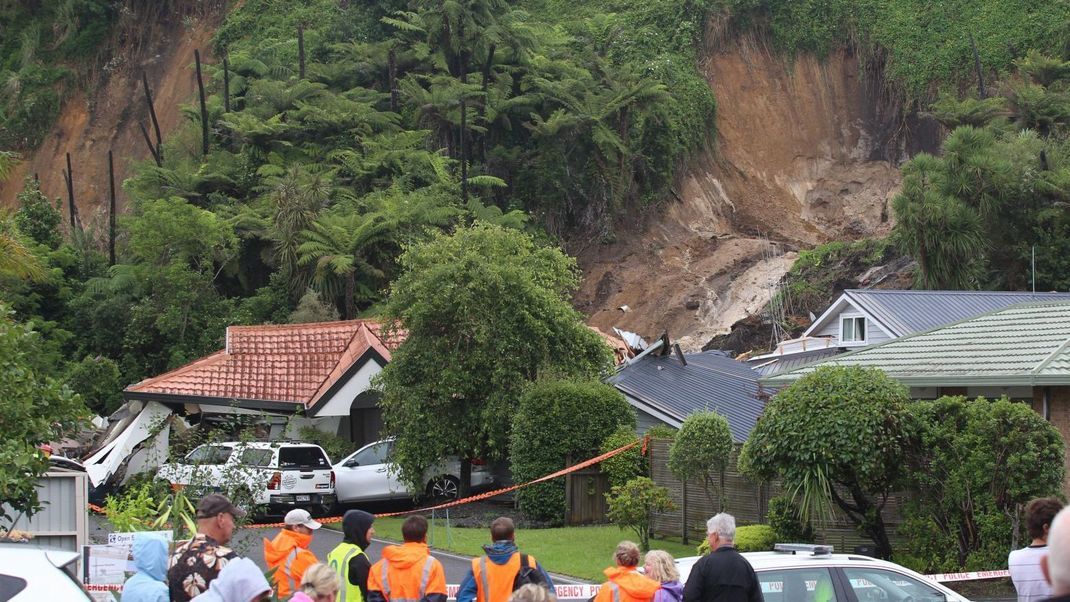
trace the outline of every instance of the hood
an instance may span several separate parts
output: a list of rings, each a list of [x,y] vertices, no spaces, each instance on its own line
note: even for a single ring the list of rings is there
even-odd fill
[[[266,593],[270,593],[272,588],[253,560],[246,558],[239,558],[231,561],[220,571],[219,576],[210,583],[209,590],[193,599],[198,602],[216,602],[249,601]]]
[[[363,550],[367,550],[370,542],[365,538],[368,530],[374,522],[374,516],[371,514],[362,510],[348,510],[343,517],[342,526],[345,541],[358,545]]]
[[[500,540],[488,545],[483,545],[483,550],[491,561],[498,565],[505,564],[511,558],[514,553],[518,551],[518,547],[513,540]]]
[[[669,599],[678,602],[682,600],[684,587],[679,581],[661,582],[661,590],[666,593]]]
[[[154,580],[164,582],[166,578],[168,555],[168,543],[161,535],[150,533],[138,533],[134,535],[132,552],[134,557],[134,562],[138,572],[146,574]]]
[[[272,540],[264,539],[264,549],[265,559],[269,566],[279,565],[294,548],[308,548],[312,538],[311,535],[302,534],[290,530],[284,529]]]
[[[409,568],[419,562],[422,563],[429,554],[429,550],[426,543],[421,543],[407,542],[403,544],[388,546],[383,550],[382,557],[388,560],[391,565],[401,570]]]
[[[660,583],[656,581],[638,573],[634,567],[622,567],[618,566],[605,569],[604,573],[610,581],[616,584],[631,596],[635,598],[650,598],[661,587]]]

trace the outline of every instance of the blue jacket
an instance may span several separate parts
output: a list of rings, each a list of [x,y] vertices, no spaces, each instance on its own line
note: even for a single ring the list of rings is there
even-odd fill
[[[160,535],[148,533],[137,533],[134,537],[132,553],[137,572],[125,582],[122,593],[122,602],[169,602],[169,593],[166,578],[168,555],[168,544]]]
[[[490,562],[500,565],[505,564],[518,549],[514,541],[510,540],[501,540],[489,545],[482,546]],[[470,565],[457,593],[456,602],[475,602],[478,590],[473,571]],[[548,574],[537,561],[536,566],[553,592],[553,583]]]

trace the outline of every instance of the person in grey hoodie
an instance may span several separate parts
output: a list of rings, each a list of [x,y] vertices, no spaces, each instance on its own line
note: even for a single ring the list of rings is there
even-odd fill
[[[247,558],[238,558],[229,562],[221,571],[218,577],[211,582],[207,591],[193,598],[193,602],[266,602],[270,600],[273,594],[273,589],[255,562]]]
[[[166,581],[168,554],[168,543],[161,535],[153,533],[138,533],[134,535],[132,552],[137,572],[124,583],[122,598],[124,602],[169,602],[170,598]]]
[[[675,566],[673,557],[667,552],[660,550],[653,550],[646,553],[644,571],[647,576],[661,583],[661,587],[654,595],[653,602],[681,602],[683,597],[683,586],[679,581],[679,574]]]

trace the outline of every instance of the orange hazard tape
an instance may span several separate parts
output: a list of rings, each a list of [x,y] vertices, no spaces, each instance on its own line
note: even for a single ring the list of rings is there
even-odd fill
[[[649,436],[643,438],[618,448],[560,470],[521,484],[517,484],[440,504],[411,510],[397,512],[374,514],[378,518],[398,516],[433,511],[462,505],[490,498],[536,484],[564,476],[570,473],[593,465],[640,445],[642,454],[646,455]],[[286,523],[280,522],[274,523],[259,523],[243,525],[247,528],[282,528]],[[336,523],[342,521],[342,515],[316,519],[321,523]],[[105,515],[105,509],[90,503],[89,508],[95,512]]]

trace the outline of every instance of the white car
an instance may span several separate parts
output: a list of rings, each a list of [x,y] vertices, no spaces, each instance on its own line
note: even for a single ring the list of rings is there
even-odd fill
[[[157,476],[175,486],[191,487],[195,495],[217,492],[232,495],[237,506],[251,505],[255,514],[282,514],[293,508],[303,508],[325,514],[333,510],[335,502],[335,475],[327,455],[320,446],[301,442],[272,441],[268,442],[228,442],[200,445],[179,461],[161,466]]]
[[[91,602],[91,598],[77,579],[77,568],[80,554],[76,552],[38,548],[25,544],[0,544],[0,600],[16,602],[34,602],[44,600],[83,602]]]
[[[970,602],[965,598],[939,583],[931,581],[911,570],[891,562],[854,554],[833,554],[831,546],[800,544],[776,544],[774,552],[749,552],[743,554],[757,573],[765,602],[865,602],[872,601],[893,602]],[[681,582],[685,583],[693,567],[701,556],[676,559]]]
[[[418,493],[436,499],[452,499],[457,497],[459,489],[460,462],[456,459],[445,460],[429,469],[425,474],[425,486],[423,491],[413,492],[400,481],[389,460],[393,445],[392,438],[367,444],[334,465],[337,498],[340,503],[409,499],[415,499]],[[488,466],[472,464],[471,485],[473,489],[487,486],[494,481]]]

